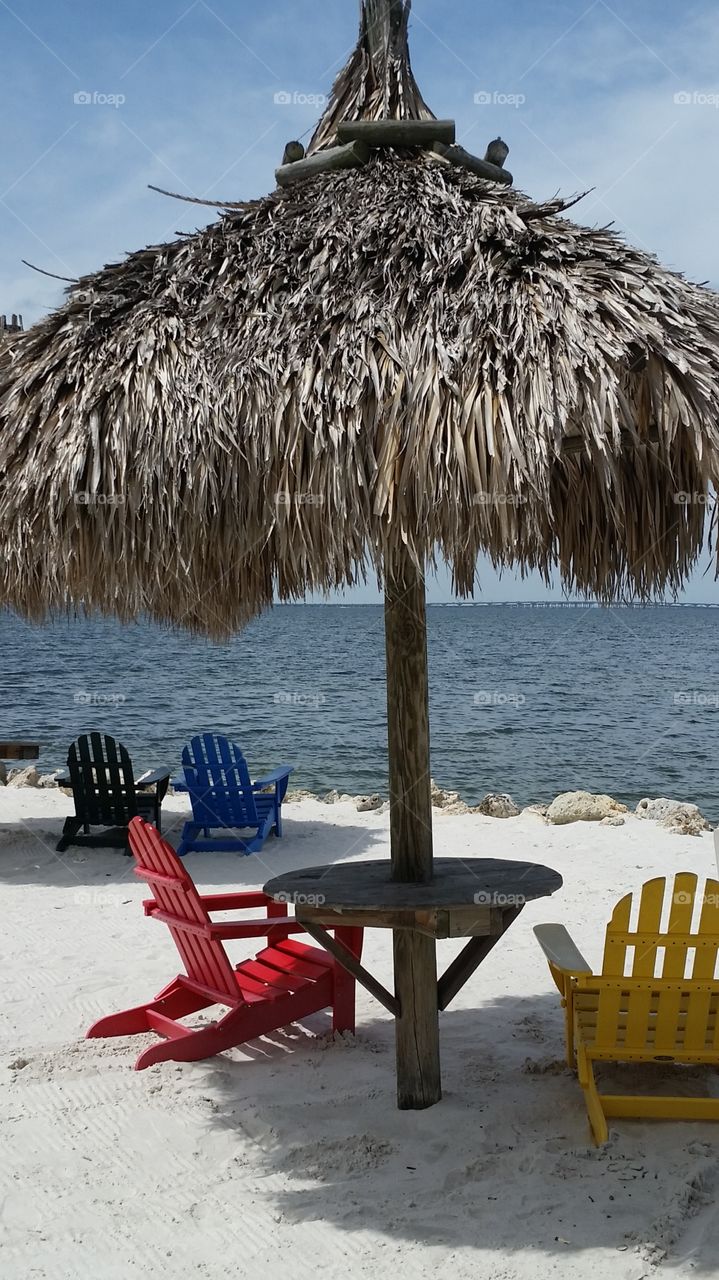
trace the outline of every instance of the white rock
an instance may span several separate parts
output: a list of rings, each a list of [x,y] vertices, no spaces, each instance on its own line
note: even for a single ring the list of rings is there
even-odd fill
[[[58,785],[56,779],[55,774],[44,774],[39,776],[37,785],[41,788],[56,788]]]
[[[677,834],[698,836],[704,831],[711,830],[711,826],[695,804],[682,802],[662,797],[654,799],[646,798],[640,801],[635,812],[638,817],[657,821],[664,829]]]
[[[36,766],[28,766],[30,767],[14,770],[10,775],[7,784],[10,787],[37,787],[39,784],[39,774]]]
[[[317,800],[319,797],[310,791],[301,789],[291,789],[286,793],[285,802],[290,803],[296,803],[308,800]]]
[[[336,804],[340,799],[340,793],[336,790],[331,790],[322,797],[323,802],[327,804]]]
[[[464,804],[459,793],[451,791],[446,791],[437,784],[434,779],[431,779],[431,802],[433,807],[437,807],[443,809],[460,804]],[[466,808],[462,812],[468,812]]]
[[[361,796],[356,798],[355,806],[358,813],[373,811],[380,809],[383,803],[383,799],[379,794],[374,794],[370,796]]]
[[[548,806],[541,804],[533,804],[525,807],[521,812],[523,817],[525,816],[537,818],[545,823],[547,822],[547,818]]]
[[[491,817],[503,819],[519,816],[520,811],[510,795],[503,793],[488,793],[483,799],[478,808],[479,812]]]
[[[617,827],[625,825],[625,818],[619,815],[610,815],[600,820],[600,825],[605,826]]]
[[[583,791],[562,793],[554,799],[547,810],[547,821],[555,825],[562,825],[580,821],[592,821],[599,822],[604,818],[628,812],[627,807],[606,794],[594,794]]]

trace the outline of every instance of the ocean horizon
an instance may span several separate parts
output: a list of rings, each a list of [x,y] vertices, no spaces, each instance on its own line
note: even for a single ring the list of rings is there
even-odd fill
[[[428,604],[428,630],[433,777],[474,805],[488,792],[509,792],[519,805],[549,801],[559,792],[579,789],[609,793],[633,807],[642,797],[663,795],[697,803],[711,821],[719,822],[719,781],[715,764],[719,703],[719,666],[711,605],[603,606],[595,603],[537,601],[490,603],[484,601]],[[0,616],[5,688],[0,735],[40,741],[40,771],[62,767],[70,741],[93,728],[114,735],[128,747],[138,770],[165,763],[177,769],[183,744],[195,733],[214,729],[239,742],[256,774],[283,761],[296,766],[290,785],[318,793],[387,794],[383,609],[378,603],[309,603],[278,605],[229,642],[219,644],[143,622],[126,625],[107,619],[73,619],[32,625],[5,611]]]

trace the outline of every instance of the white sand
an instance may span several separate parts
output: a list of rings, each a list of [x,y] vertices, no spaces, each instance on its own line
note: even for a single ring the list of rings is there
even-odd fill
[[[344,1045],[314,1037],[328,1028],[326,1015],[203,1064],[165,1064],[134,1074],[131,1064],[148,1037],[84,1042],[82,1033],[95,1018],[150,997],[177,971],[179,961],[166,929],[144,918],[139,904],[146,891],[131,875],[132,863],[115,850],[52,852],[70,801],[57,791],[0,789],[0,944],[3,981],[0,1052],[0,1275],[6,1280],[157,1276],[430,1277],[491,1280],[552,1276],[636,1280],[656,1273],[677,1277],[714,1270],[719,1256],[719,1218],[713,1196],[719,1165],[719,1130],[703,1125],[617,1121],[608,1147],[590,1146],[581,1091],[563,1065],[560,1005],[530,927],[539,920],[565,920],[592,963],[599,960],[603,930],[612,902],[648,877],[682,868],[715,874],[712,837],[682,838],[630,817],[622,829],[583,824],[554,829],[533,818],[435,817],[436,849],[440,855],[508,856],[545,862],[562,872],[566,886],[555,898],[530,905],[442,1019],[444,1102],[426,1112],[399,1113],[394,1106],[393,1020],[364,991],[358,992],[358,1036]],[[193,855],[187,862],[198,883],[209,890],[257,885],[285,868],[339,859],[384,856],[388,846],[386,816],[310,801],[286,808],[286,837],[268,842],[262,857]],[[365,963],[391,985],[389,937],[376,931],[366,935]],[[460,944],[440,943],[440,961],[450,961]],[[168,829],[183,809],[178,798],[169,802]]]

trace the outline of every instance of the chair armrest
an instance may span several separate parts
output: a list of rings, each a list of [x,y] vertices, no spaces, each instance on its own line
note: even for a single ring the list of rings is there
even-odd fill
[[[174,791],[182,793],[187,792],[188,788],[186,783],[184,777],[172,776],[170,781]]]
[[[203,904],[209,912],[240,909],[275,905],[273,899],[260,891],[236,892],[231,893],[206,895],[200,895]]]
[[[294,769],[294,766],[282,765],[266,776],[256,779],[252,784],[253,790],[258,789],[262,789],[268,786],[279,783],[289,778]]]
[[[564,926],[560,924],[547,924],[534,927],[534,933],[550,965],[568,975],[591,974],[592,970]]]
[[[225,940],[246,938],[265,937],[274,932],[281,931],[283,935],[306,933],[306,928],[293,917],[283,916],[268,916],[267,918],[244,922],[228,922],[224,924],[212,924],[209,931],[211,937],[220,940]]]
[[[153,771],[151,770],[146,771],[143,775],[135,780],[135,786],[139,788],[151,787],[160,784],[165,781],[169,782],[171,775],[171,769],[164,767]]]

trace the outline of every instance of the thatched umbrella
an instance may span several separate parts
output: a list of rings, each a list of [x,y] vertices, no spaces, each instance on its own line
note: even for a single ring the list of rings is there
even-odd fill
[[[680,585],[702,548],[707,494],[719,477],[719,302],[715,294],[670,272],[608,230],[591,230],[568,221],[561,199],[539,205],[509,186],[509,174],[451,147],[451,126],[435,124],[411,73],[407,42],[410,0],[363,0],[360,38],[304,158],[279,170],[279,189],[257,202],[228,202],[219,221],[195,234],[143,250],[77,283],[64,305],[6,348],[0,361],[0,597],[33,618],[73,603],[130,619],[141,614],[215,635],[229,634],[272,603],[349,585],[375,572],[386,591],[392,874],[398,881],[432,879],[424,571],[438,559],[451,566],[458,595],[472,593],[478,554],[548,576],[557,568],[567,586],[610,600],[626,590],[642,597]],[[399,1035],[412,1041],[416,1016],[431,1025],[435,942],[415,934],[405,941],[396,981],[404,996]],[[427,1078],[405,1081],[404,1104],[421,1105],[440,1096],[437,1054]],[[367,121],[423,122],[393,131],[368,131]]]

